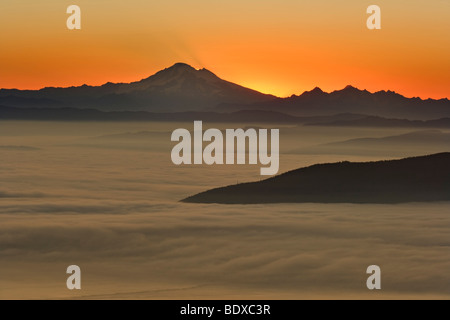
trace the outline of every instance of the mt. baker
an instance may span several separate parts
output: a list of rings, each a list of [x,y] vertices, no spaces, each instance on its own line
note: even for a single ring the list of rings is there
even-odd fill
[[[242,104],[261,102],[271,100],[276,97],[258,92],[221,79],[207,69],[198,70],[184,63],[176,63],[176,64],[140,81],[129,83],[108,83],[97,87],[84,85],[79,87],[59,88],[44,88],[40,90],[27,90],[5,89],[0,90],[0,105],[11,107],[29,108],[34,107],[58,108],[62,107],[93,108],[104,111],[117,111],[121,110],[134,111],[168,112],[185,111],[198,111],[213,108],[220,104]]]

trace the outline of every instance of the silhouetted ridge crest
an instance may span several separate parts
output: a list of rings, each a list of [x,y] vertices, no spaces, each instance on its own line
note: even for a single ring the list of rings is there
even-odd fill
[[[346,162],[319,164],[290,171],[275,177],[258,182],[245,183],[209,190],[187,198],[183,202],[238,204],[265,203],[294,203],[309,202],[332,203],[388,203],[450,201],[450,152],[425,156],[415,157],[396,160],[389,160],[373,162]]]

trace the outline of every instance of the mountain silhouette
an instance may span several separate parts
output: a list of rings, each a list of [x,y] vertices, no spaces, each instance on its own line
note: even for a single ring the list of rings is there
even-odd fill
[[[429,120],[443,118],[450,118],[450,102],[447,98],[439,100],[414,98],[408,98],[391,91],[382,91],[371,93],[366,90],[360,90],[350,85],[341,90],[326,93],[319,88],[286,98],[280,98],[259,92],[222,79],[207,69],[196,69],[184,63],[178,63],[142,80],[130,83],[107,83],[101,86],[91,86],[85,85],[77,87],[61,88],[52,87],[34,90],[0,89],[0,105],[5,107],[26,108],[65,108],[96,109],[102,111],[127,111],[172,112],[201,111],[225,113],[248,110],[258,110],[281,113],[296,117],[329,116],[340,114],[360,114],[368,116],[414,120]]]
[[[424,121],[419,120],[391,119],[348,113],[325,116],[298,117],[279,112],[266,110],[244,110],[225,113],[223,112],[199,111],[161,112],[135,111],[102,111],[91,108],[82,109],[65,107],[61,108],[43,108],[39,107],[31,108],[24,108],[0,106],[0,120],[26,120],[49,121],[192,121],[201,119],[210,122],[253,123],[292,124],[315,126],[372,127],[393,127],[416,128],[450,128],[450,118],[439,119]]]
[[[39,90],[0,89],[0,106],[30,108],[35,107],[59,108],[63,107],[90,108],[106,111],[143,111],[162,112],[185,111],[197,111],[212,108],[222,103],[251,103],[272,100],[274,96],[264,94],[221,79],[207,69],[198,70],[184,63],[177,63],[141,81],[129,83],[107,83],[101,86],[89,86],[85,85],[77,87],[61,88],[46,88]]]
[[[244,204],[271,203],[389,203],[450,201],[450,153],[440,153],[432,155],[409,158],[398,160],[356,163],[346,162],[319,164],[295,170],[258,182],[245,183],[218,188],[200,193],[182,200],[184,202],[201,203]]]
[[[233,111],[245,109],[248,110],[270,110],[303,117],[308,116],[327,116],[342,113],[364,114],[370,116],[374,116],[388,118],[396,118],[414,120],[428,120],[440,118],[450,117],[450,101],[446,99],[435,100],[431,99],[423,100],[419,98],[407,98],[399,94],[392,91],[382,91],[371,93],[366,90],[361,90],[349,85],[343,89],[327,93],[317,87],[311,91],[307,91],[300,95],[293,95],[287,98],[277,98],[272,100],[253,103],[249,105],[247,104],[222,104],[218,106],[218,110],[224,110]]]

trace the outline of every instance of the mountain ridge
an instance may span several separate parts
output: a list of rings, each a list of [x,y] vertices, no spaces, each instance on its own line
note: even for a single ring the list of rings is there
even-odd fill
[[[49,121],[159,121],[192,121],[201,119],[205,121],[218,122],[243,123],[258,123],[289,124],[311,126],[368,127],[381,128],[385,127],[418,128],[450,128],[450,118],[443,118],[424,121],[420,120],[392,119],[368,116],[361,114],[343,113],[326,116],[315,116],[301,117],[289,115],[281,112],[266,110],[241,110],[230,112],[206,111],[155,112],[143,111],[102,111],[97,109],[89,108],[80,109],[68,107],[58,108],[24,108],[6,107],[0,105],[0,120]]]
[[[335,90],[328,93],[317,87],[310,91],[306,91],[299,95],[295,95],[285,98],[276,98],[272,100],[244,105],[234,104],[223,104],[218,106],[218,110],[227,110],[232,111],[241,109],[254,110],[276,110],[288,114],[298,116],[324,116],[339,113],[357,113],[375,117],[398,118],[412,120],[427,120],[450,117],[450,100],[447,98],[437,100],[428,98],[424,100],[418,97],[408,98],[398,93],[388,90],[383,90],[372,93],[367,90],[361,90],[348,84],[346,87],[340,90]]]
[[[396,160],[387,160],[367,162],[351,162],[325,163],[297,169],[257,182],[244,183],[211,189],[183,199],[182,202],[195,203],[246,204],[283,203],[379,203],[389,204],[412,202],[450,201],[450,152],[445,152],[424,156],[413,157]]]
[[[450,101],[446,98],[437,100],[416,98],[407,98],[393,91],[378,91],[373,93],[348,85],[344,88],[327,93],[318,87],[298,95],[282,98],[262,93],[222,79],[208,69],[196,69],[186,63],[177,63],[146,78],[128,83],[114,83],[108,82],[100,86],[48,87],[36,90],[0,89],[0,105],[19,108],[62,108],[97,109],[101,111],[137,111],[160,112],[206,111],[229,112],[247,110],[260,110],[284,113],[293,116],[326,116],[343,113],[351,113],[388,118],[398,118],[412,120],[428,120],[440,118],[450,118]]]

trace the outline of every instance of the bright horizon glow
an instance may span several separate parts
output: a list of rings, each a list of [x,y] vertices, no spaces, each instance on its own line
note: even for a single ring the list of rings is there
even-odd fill
[[[344,3],[329,0],[295,1],[256,0],[217,2],[202,0],[183,1],[173,0],[156,3],[140,0],[130,0],[125,3],[119,0],[101,1],[76,0],[82,11],[82,31],[69,31],[64,24],[68,16],[65,11],[70,2],[56,3],[52,0],[34,1],[3,0],[0,5],[0,29],[9,31],[0,33],[0,88],[35,89],[46,87],[65,87],[86,85],[97,86],[109,82],[133,82],[145,78],[180,61],[199,69],[206,68],[225,80],[262,92],[284,97],[308,91],[317,86],[326,92],[338,90],[349,85],[372,92],[392,90],[407,97],[431,98],[435,99],[450,98],[450,22],[450,0],[428,1],[422,0],[398,1],[377,0],[377,5],[381,6],[382,30],[370,30],[366,29],[366,9],[372,1],[349,0]]]

